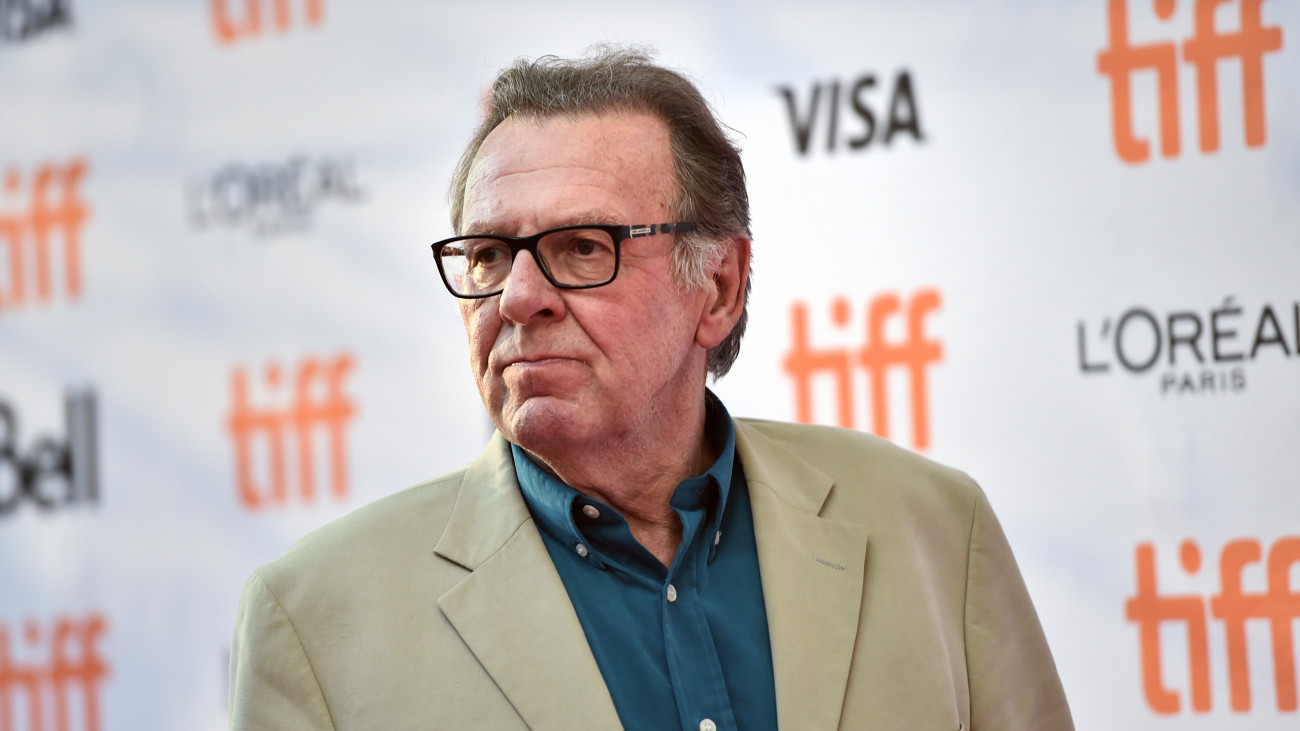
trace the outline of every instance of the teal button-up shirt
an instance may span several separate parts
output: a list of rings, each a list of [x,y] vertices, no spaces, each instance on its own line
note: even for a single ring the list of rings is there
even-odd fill
[[[728,411],[709,393],[705,435],[721,454],[709,471],[681,482],[671,498],[671,506],[681,520],[684,536],[669,568],[635,540],[625,519],[610,506],[582,495],[542,470],[518,446],[512,448],[517,476],[528,506],[574,606],[623,725],[628,729],[658,730],[673,728],[759,731],[776,728],[776,702],[772,660],[748,490],[735,449],[735,434]]]

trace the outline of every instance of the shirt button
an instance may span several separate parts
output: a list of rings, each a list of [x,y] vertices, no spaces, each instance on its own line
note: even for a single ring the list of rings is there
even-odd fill
[[[583,506],[582,511],[585,516],[593,520],[600,517],[600,511],[594,506],[589,504]]]
[[[706,718],[700,722],[699,727],[699,731],[716,731],[717,729],[716,723],[710,719]]]
[[[584,558],[588,556],[588,549],[582,544],[580,543],[575,546],[575,551],[579,556]]]
[[[671,603],[676,601],[677,597],[677,591],[673,585],[669,584],[666,591],[666,595],[667,601]]]

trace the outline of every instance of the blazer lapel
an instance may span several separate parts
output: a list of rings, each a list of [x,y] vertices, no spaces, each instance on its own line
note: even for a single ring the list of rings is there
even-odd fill
[[[450,520],[434,552],[463,566],[471,572],[437,601],[444,614],[529,727],[536,729],[562,728],[621,729],[614,705],[565,589],[519,491],[507,442],[498,433],[480,458],[468,468]]]
[[[780,444],[740,422],[735,422],[737,447],[749,487],[774,666],[779,726],[783,728],[838,729],[859,622],[866,565],[867,535],[866,527],[832,521],[818,516],[833,487],[833,479],[797,457]]]

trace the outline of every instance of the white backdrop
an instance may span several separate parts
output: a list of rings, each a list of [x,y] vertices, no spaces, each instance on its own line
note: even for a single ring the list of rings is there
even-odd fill
[[[19,728],[224,728],[226,655],[241,581],[315,525],[472,458],[491,430],[470,380],[462,328],[426,245],[450,234],[444,187],[494,71],[520,55],[576,54],[595,41],[646,43],[693,76],[739,136],[751,184],[756,256],[750,332],[734,372],[714,386],[733,414],[795,420],[804,381],[812,420],[877,430],[884,416],[890,439],[971,472],[987,490],[1022,563],[1080,729],[1278,729],[1295,727],[1295,634],[1300,614],[1300,277],[1300,5],[1283,0],[1136,0],[735,3],[435,3],[245,0],[0,1],[0,724]],[[1121,20],[1132,45],[1165,65],[1126,71]],[[1219,144],[1202,146],[1202,104],[1219,120]],[[1150,143],[1146,160],[1122,160],[1126,134]],[[833,369],[797,365],[846,362],[848,392]],[[1141,554],[1153,557],[1140,595]]]

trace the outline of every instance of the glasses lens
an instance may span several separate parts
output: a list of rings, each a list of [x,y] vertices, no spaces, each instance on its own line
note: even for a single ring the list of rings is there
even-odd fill
[[[558,284],[577,287],[603,284],[612,280],[616,272],[617,258],[614,241],[611,235],[604,230],[583,228],[552,232],[542,237],[538,246],[543,265],[554,280]]]
[[[509,273],[512,261],[510,249],[504,241],[488,238],[460,240],[443,246],[440,253],[440,260],[445,279],[455,292],[466,295],[479,295],[497,291],[503,288]]]
[[[614,238],[603,229],[579,228],[551,232],[542,236],[536,248],[538,263],[556,285],[571,287],[586,287],[606,284],[614,278],[617,268],[617,254]],[[491,295],[504,289],[514,262],[514,256],[508,243],[497,238],[484,237],[458,240],[444,245],[439,250],[440,263],[445,279],[453,291],[460,295],[475,296]]]

